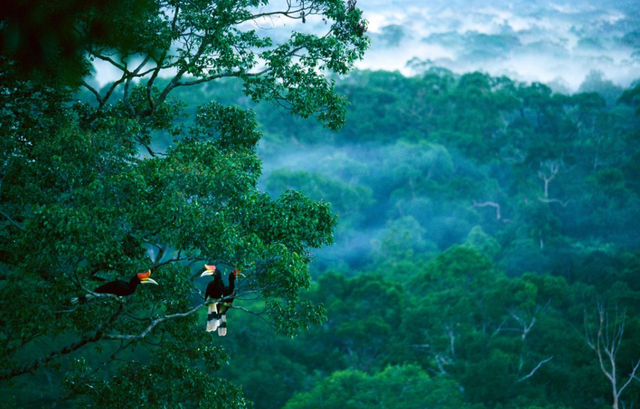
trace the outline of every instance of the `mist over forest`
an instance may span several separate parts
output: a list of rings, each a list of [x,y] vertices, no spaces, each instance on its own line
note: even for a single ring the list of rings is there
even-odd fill
[[[640,406],[640,5],[633,1],[475,1],[325,0],[292,2],[127,0],[108,3],[16,6],[0,18],[0,31],[4,39],[0,63],[0,292],[5,306],[0,314],[0,407],[5,408],[196,408],[317,409],[625,409]],[[30,30],[67,15],[55,29]],[[67,36],[79,26],[82,36]],[[121,30],[104,29],[115,22]]]
[[[432,66],[447,68],[459,74],[479,70],[496,76],[505,75],[518,81],[554,83],[554,91],[575,92],[591,71],[600,71],[617,85],[628,87],[638,76],[640,57],[637,51],[640,38],[637,2],[622,0],[605,2],[591,1],[558,2],[554,1],[390,1],[373,1],[363,5],[371,25],[372,48],[359,66],[374,69],[400,70],[406,74],[414,74]]]
[[[593,195],[599,190],[598,177],[624,177],[626,189],[637,185],[629,171],[637,158],[633,139],[624,141],[640,125],[631,106],[615,103],[624,90],[599,77],[591,77],[580,86],[591,91],[569,95],[555,94],[547,85],[522,83],[479,73],[457,75],[445,69],[433,68],[421,76],[406,77],[401,74],[381,71],[360,71],[339,82],[338,89],[350,99],[352,104],[343,130],[333,132],[304,120],[291,119],[285,111],[272,106],[255,107],[265,135],[259,146],[264,162],[261,186],[276,197],[288,189],[304,190],[312,199],[328,201],[339,217],[335,244],[317,252],[315,266],[321,270],[340,265],[353,269],[361,268],[380,256],[382,243],[406,234],[404,246],[419,253],[434,254],[456,244],[463,244],[472,230],[511,236],[508,242],[524,248],[511,249],[503,245],[504,255],[518,254],[519,260],[505,265],[507,272],[518,274],[528,271],[547,271],[551,261],[545,253],[563,251],[557,247],[563,236],[597,243],[602,240],[630,248],[637,248],[639,225],[634,202],[628,202],[618,228],[608,216],[594,214]],[[512,235],[523,228],[522,211],[547,213],[537,233],[518,237]],[[233,83],[213,86],[205,93],[228,92]],[[565,270],[572,261],[563,258],[557,270]],[[543,251],[546,240],[553,250]],[[249,101],[229,101],[242,104]]]

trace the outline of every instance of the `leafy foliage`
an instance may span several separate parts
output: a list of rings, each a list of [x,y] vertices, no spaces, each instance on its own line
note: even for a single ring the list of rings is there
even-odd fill
[[[350,1],[303,2],[278,13],[300,23],[288,39],[271,38],[242,24],[277,15],[260,1],[157,2],[134,37],[138,55],[122,43],[84,43],[88,53],[119,68],[123,77],[99,90],[86,82],[83,93],[15,76],[16,61],[2,59],[0,167],[0,295],[11,308],[2,311],[0,371],[9,406],[174,407],[239,407],[276,408],[333,407],[546,409],[638,406],[638,340],[640,336],[638,231],[639,193],[637,87],[623,92],[594,73],[577,95],[559,95],[542,83],[525,84],[480,73],[460,75],[436,67],[410,79],[398,73],[359,71],[348,77],[326,77],[325,69],[343,75],[368,45],[361,14]],[[205,334],[200,265],[205,262],[243,271],[226,339]],[[150,267],[160,286],[143,286],[127,300],[105,296],[73,307],[68,301],[114,278],[126,278]],[[319,38],[297,28],[326,17],[328,34]],[[493,54],[510,46],[512,37],[478,36],[475,41],[489,41]],[[349,115],[340,133],[328,132],[342,124],[346,101],[336,91],[350,98]],[[607,333],[612,358],[600,365]],[[174,76],[162,79],[161,70],[173,70]],[[33,380],[41,386],[39,396],[32,392]]]
[[[367,48],[366,23],[353,2],[326,0],[285,4],[281,11],[264,1],[150,1],[128,14],[99,13],[101,7],[91,4],[69,15],[69,24],[89,27],[97,21],[115,34],[103,37],[87,34],[70,47],[84,65],[95,59],[110,63],[122,77],[102,90],[76,78],[95,101],[76,101],[67,80],[56,78],[41,82],[37,75],[17,75],[24,62],[10,50],[1,55],[2,143],[0,157],[1,296],[11,308],[2,311],[0,378],[20,392],[29,390],[25,374],[57,378],[42,393],[54,406],[61,402],[96,407],[249,407],[240,387],[223,380],[211,381],[211,374],[230,358],[204,329],[204,296],[196,279],[206,262],[224,270],[239,269],[246,277],[238,283],[236,298],[252,298],[252,313],[268,321],[276,331],[290,336],[325,317],[323,307],[300,298],[300,292],[310,286],[310,250],[332,243],[336,219],[326,202],[315,202],[295,190],[273,198],[257,189],[262,165],[255,148],[262,136],[252,111],[205,98],[192,117],[184,102],[170,94],[178,87],[202,84],[229,76],[244,81],[244,93],[256,101],[274,99],[284,104],[295,114],[315,117],[334,129],[343,122],[345,100],[337,94],[327,72],[346,73]],[[325,37],[295,32],[279,43],[246,27],[275,15],[291,19],[325,19],[329,26]],[[91,291],[107,281],[129,278],[149,268],[159,287],[142,285],[128,298]],[[0,24],[3,31],[19,30],[10,16]],[[66,22],[54,40],[68,36]],[[62,5],[52,15],[76,3]],[[36,61],[43,73],[49,68]],[[37,2],[32,9],[45,9]],[[125,41],[120,34],[132,33]]]
[[[243,339],[263,356],[275,351],[268,362],[279,362],[292,373],[276,396],[255,398],[259,407],[306,407],[319,404],[321,394],[329,405],[393,406],[411,403],[370,380],[386,373],[386,368],[417,364],[433,380],[450,380],[463,391],[460,406],[473,405],[490,408],[543,408],[612,407],[611,385],[586,341],[585,315],[593,327],[599,297],[607,300],[609,317],[625,310],[625,329],[616,360],[618,380],[627,381],[640,353],[634,342],[637,325],[637,262],[637,193],[633,163],[637,158],[636,134],[639,124],[630,98],[609,106],[599,94],[556,95],[544,84],[523,84],[478,73],[459,76],[434,68],[422,77],[406,78],[396,73],[358,72],[337,84],[353,103],[345,128],[331,137],[315,125],[296,132],[292,123],[284,123],[275,112],[257,109],[265,126],[266,186],[274,195],[288,188],[304,188],[331,202],[333,209],[350,209],[339,220],[335,246],[317,253],[317,283],[307,297],[326,302],[327,322],[292,341]],[[241,360],[228,374],[259,389],[264,384]],[[619,407],[637,404],[638,381],[632,380],[622,393]],[[348,182],[353,190],[368,188],[374,201],[368,204],[344,193]],[[380,391],[374,400],[362,391]],[[296,146],[296,155],[289,154],[291,144]]]

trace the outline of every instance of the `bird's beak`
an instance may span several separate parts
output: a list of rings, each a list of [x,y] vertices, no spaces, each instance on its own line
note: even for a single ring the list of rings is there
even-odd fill
[[[154,280],[150,278],[146,278],[148,279],[141,281],[141,284],[145,284],[149,283],[157,285],[159,284]]]
[[[246,275],[242,274],[244,273],[238,272],[238,275],[242,277],[242,278],[246,278]]]
[[[210,270],[206,270],[199,276],[202,277],[209,276],[214,274],[214,271]]]

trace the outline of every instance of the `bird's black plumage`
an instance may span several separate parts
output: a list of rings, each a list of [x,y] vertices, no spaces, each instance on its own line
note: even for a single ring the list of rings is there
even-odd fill
[[[237,272],[238,271],[234,270],[233,271],[229,273],[229,285],[225,286],[223,292],[222,290],[222,294],[226,297],[233,295],[233,294],[236,290],[236,276]],[[233,302],[233,298],[227,298],[228,299],[224,300],[230,304]]]
[[[223,282],[220,270],[216,269],[212,266],[204,266],[208,269],[202,275],[214,275],[214,280],[208,284],[205,294],[205,299],[213,302],[209,303],[207,323],[207,332],[218,330],[218,335],[222,336],[226,336],[226,313],[230,308],[234,300],[235,288],[235,282],[238,272],[237,270],[233,270],[229,275],[229,285],[225,286]]]
[[[207,286],[205,293],[205,300],[209,301],[208,308],[206,331],[209,332],[217,330],[221,321],[221,316],[219,311],[220,307],[219,299],[223,297],[224,287],[220,270],[213,265],[209,265],[205,264],[205,270],[201,276],[213,275],[214,279]]]
[[[137,274],[132,277],[129,282],[122,280],[116,280],[102,285],[94,290],[93,293],[106,294],[112,294],[118,296],[128,296],[134,293],[139,285],[142,283],[149,283],[158,284],[150,278],[151,273],[150,269],[146,272]],[[84,302],[96,296],[91,294],[87,294],[83,296],[72,298],[71,301],[74,305],[79,302]]]
[[[219,308],[220,314],[220,324],[218,330],[218,336],[226,336],[227,331],[226,318],[226,312],[230,309],[232,304],[234,300],[234,297],[230,297],[231,296],[235,295],[235,281],[237,277],[238,271],[234,269],[229,275],[228,279],[229,281],[229,285],[224,287],[223,292],[223,297],[229,297],[224,299],[221,304]]]
[[[214,280],[209,283],[206,289],[205,295],[205,299],[209,299],[214,300],[222,298],[224,294],[224,284],[222,280],[221,274],[219,270],[214,271]]]
[[[129,282],[122,280],[118,280],[107,283],[99,287],[94,290],[95,293],[106,293],[113,294],[119,296],[127,296],[133,294],[141,281],[136,274]]]

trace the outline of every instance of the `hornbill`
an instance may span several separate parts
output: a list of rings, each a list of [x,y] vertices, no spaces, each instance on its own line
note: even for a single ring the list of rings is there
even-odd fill
[[[227,332],[226,317],[226,312],[230,309],[235,297],[235,281],[238,275],[244,277],[246,277],[235,268],[229,275],[229,286],[224,287],[223,294],[224,298],[220,309],[220,324],[218,330],[218,336],[226,336]]]
[[[234,300],[235,290],[235,281],[238,275],[245,277],[235,268],[229,275],[229,285],[225,286],[222,280],[220,271],[216,270],[215,266],[211,266],[205,265],[206,271],[201,274],[201,276],[214,275],[214,279],[207,287],[205,295],[205,299],[217,300],[208,306],[207,332],[213,331],[217,329],[219,336],[226,336],[227,332],[226,323],[226,313],[230,308]]]
[[[214,276],[214,280],[209,283],[206,289],[205,296],[205,300],[215,300],[215,302],[210,303],[208,306],[208,311],[206,331],[209,332],[214,331],[218,328],[220,321],[220,317],[218,311],[218,300],[223,297],[224,289],[224,283],[223,283],[220,271],[216,269],[215,265],[209,265],[205,264],[205,270],[201,275],[201,277],[212,275]]]
[[[96,293],[113,294],[119,296],[127,296],[133,294],[139,284],[152,284],[159,285],[156,281],[150,278],[151,270],[134,275],[129,282],[122,280],[118,280],[110,282],[96,288],[93,292]],[[83,295],[85,296],[72,298],[71,301],[74,305],[80,301],[85,301],[95,297],[94,295],[90,294]]]

